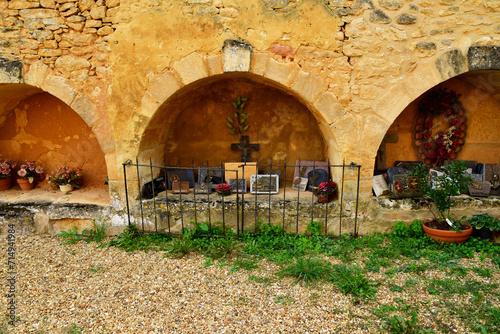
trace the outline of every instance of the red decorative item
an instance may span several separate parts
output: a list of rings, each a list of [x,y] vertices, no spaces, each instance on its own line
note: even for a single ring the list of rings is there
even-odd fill
[[[452,90],[448,91],[446,87],[428,93],[426,97],[420,101],[418,111],[413,130],[413,142],[417,153],[422,161],[428,165],[439,166],[443,165],[445,160],[456,160],[465,142],[466,132],[466,118],[465,111],[459,99],[460,95]]]

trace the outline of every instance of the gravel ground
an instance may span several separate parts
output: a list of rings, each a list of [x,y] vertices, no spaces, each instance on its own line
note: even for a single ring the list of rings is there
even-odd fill
[[[204,267],[205,258],[197,253],[181,259],[163,258],[163,252],[125,252],[117,248],[96,248],[96,244],[80,242],[74,245],[63,245],[58,237],[27,235],[16,239],[16,314],[18,321],[15,327],[8,325],[4,316],[0,323],[0,333],[67,333],[75,326],[82,329],[81,333],[369,333],[378,332],[382,320],[373,314],[373,308],[383,305],[396,305],[403,300],[419,309],[419,326],[432,326],[440,334],[439,326],[448,328],[450,332],[464,333],[469,331],[441,306],[443,297],[429,295],[419,275],[402,272],[391,278],[382,273],[370,273],[370,278],[380,282],[376,300],[356,303],[354,298],[343,294],[331,284],[320,284],[315,287],[305,287],[288,278],[280,279],[274,273],[280,268],[264,260],[259,263],[259,268],[251,271],[241,270],[229,274],[229,265]],[[462,261],[461,265],[487,267],[493,270],[493,278],[480,277],[471,270],[466,274],[474,279],[490,283],[500,283],[499,271],[487,260],[483,263],[477,258]],[[403,285],[408,277],[417,277],[420,283],[414,288],[396,292],[390,290],[387,282]],[[1,242],[2,277],[6,277],[7,247],[6,236],[2,235]],[[449,300],[458,303],[467,303],[470,296],[452,295]],[[423,274],[428,278],[444,278],[444,272],[430,271]],[[8,300],[5,291],[0,298],[4,314]],[[251,275],[269,279],[264,284],[249,279]],[[4,290],[8,290],[8,285],[3,283]],[[498,306],[498,299],[492,302]]]

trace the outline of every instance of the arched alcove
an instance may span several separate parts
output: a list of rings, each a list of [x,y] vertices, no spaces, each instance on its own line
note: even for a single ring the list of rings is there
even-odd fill
[[[288,164],[294,164],[297,159],[325,161],[328,155],[326,142],[318,124],[324,121],[321,116],[313,114],[305,104],[280,85],[262,77],[246,73],[230,73],[204,79],[184,87],[171,96],[156,112],[142,138],[140,148],[140,157],[148,161],[150,157],[157,163],[162,164],[164,156],[167,165],[176,165],[179,161],[183,166],[204,165],[218,166],[222,162],[241,161],[241,154],[231,150],[231,143],[238,143],[238,136],[228,133],[227,117],[232,116],[235,110],[231,105],[231,101],[235,101],[239,95],[248,99],[244,110],[249,116],[245,123],[250,126],[244,134],[249,136],[249,141],[260,145],[259,152],[250,152],[250,161],[258,160],[267,165],[272,157],[273,164],[282,164],[286,158]]]
[[[499,164],[500,158],[500,113],[500,71],[486,70],[484,71],[471,71],[455,77],[441,83],[431,90],[445,88],[452,90],[461,95],[460,100],[466,112],[467,122],[467,133],[464,145],[457,159],[477,161],[482,163]],[[392,167],[396,161],[420,161],[413,145],[412,133],[419,102],[426,96],[427,92],[420,96],[407,106],[395,120],[388,130],[386,138],[378,152],[385,150],[385,168]]]
[[[28,85],[18,84],[2,84],[0,88],[0,153],[5,158],[21,163],[27,160],[35,161],[44,167],[46,174],[54,171],[58,166],[65,165],[82,168],[84,176],[84,186],[102,187],[106,179],[107,172],[104,154],[92,130],[85,122],[73,109],[56,97],[37,88]]]

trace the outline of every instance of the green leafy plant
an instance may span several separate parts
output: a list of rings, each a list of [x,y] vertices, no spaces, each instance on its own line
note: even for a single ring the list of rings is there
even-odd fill
[[[226,124],[229,128],[229,133],[238,135],[239,139],[241,139],[242,133],[248,130],[249,125],[245,125],[245,121],[249,116],[249,114],[243,112],[246,104],[247,98],[238,96],[236,101],[231,101],[231,105],[236,109],[232,116],[228,116]]]
[[[295,262],[280,270],[277,275],[281,277],[286,276],[291,276],[296,278],[295,283],[302,281],[307,285],[313,284],[318,282],[318,281],[327,277],[331,270],[331,265],[326,261],[321,259],[308,257],[309,258],[298,258]]]
[[[82,232],[82,239],[86,242],[88,243],[93,242],[97,242],[97,243],[101,242],[104,238],[106,233],[107,225],[108,225],[106,220],[102,217],[98,219],[94,219],[92,223],[92,228],[84,229]]]
[[[468,221],[469,224],[477,229],[486,228],[492,231],[499,230],[500,230],[500,219],[495,218],[490,216],[486,213],[485,214],[477,215],[473,215]]]
[[[74,244],[81,240],[83,236],[80,234],[78,234],[77,227],[73,227],[73,229],[70,229],[66,231],[62,231],[58,234],[54,235],[57,237],[60,237],[64,239],[66,244]]]
[[[333,265],[328,280],[332,282],[341,292],[351,294],[356,297],[364,299],[369,299],[374,297],[377,291],[377,287],[379,283],[369,280],[362,275],[362,269],[358,267],[342,265]]]
[[[452,214],[450,209],[454,206],[451,197],[458,195],[468,190],[468,186],[472,183],[472,178],[466,172],[467,166],[465,161],[455,161],[450,164],[443,167],[443,174],[431,180],[429,174],[429,167],[426,165],[420,165],[414,168],[410,174],[412,178],[415,189],[423,195],[425,203],[431,213],[437,221],[450,220]]]

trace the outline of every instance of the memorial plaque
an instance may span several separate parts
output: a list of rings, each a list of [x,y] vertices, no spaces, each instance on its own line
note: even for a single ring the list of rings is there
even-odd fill
[[[179,193],[183,193],[185,194],[189,193],[189,182],[187,181],[176,181],[172,182],[172,191],[177,194]]]
[[[470,195],[476,197],[486,197],[490,194],[491,188],[491,183],[487,181],[474,181],[474,183],[473,184],[469,186],[468,190]]]
[[[194,192],[197,194],[208,194],[212,192],[213,185],[210,183],[205,182],[201,182],[199,183],[195,183]]]
[[[247,189],[250,185],[250,179],[251,175],[258,174],[257,166],[257,162],[247,162],[246,164],[241,162],[229,162],[225,164],[225,180],[233,179],[237,179],[236,170],[238,170],[238,178],[243,178],[243,170],[244,172],[244,177],[247,181]]]
[[[173,182],[182,181],[187,181],[189,185],[188,189],[189,188],[194,188],[194,179],[193,172],[190,168],[189,170],[185,169],[169,169],[171,170],[167,170],[167,175],[168,189],[173,189],[172,186]]]
[[[379,175],[375,175],[373,178],[373,189],[375,196],[379,196],[389,194],[389,190],[388,185],[383,175],[381,174]]]
[[[416,191],[414,182],[413,178],[406,174],[394,174],[393,177],[393,193],[395,197],[400,198],[417,197],[421,195],[418,191]]]
[[[397,174],[409,174],[410,172],[410,170],[400,167],[392,167],[387,169],[387,181],[389,184],[393,184],[393,176]]]
[[[279,175],[251,175],[250,188],[250,192],[256,194],[277,194],[279,191]]]
[[[328,174],[325,170],[319,169],[315,169],[311,171],[310,171],[307,176],[308,180],[309,180],[308,185],[306,190],[308,191],[312,191],[316,190],[321,183],[329,180],[328,175]]]
[[[295,189],[301,191],[306,191],[309,181],[306,177],[296,177],[298,178],[294,178],[294,180],[292,184],[292,189]]]
[[[500,195],[500,165],[494,164],[484,164],[484,171],[483,169],[484,180],[490,182],[491,186],[490,195]]]
[[[322,170],[326,173],[321,175],[326,175],[328,180],[329,171],[328,170],[328,163],[321,161],[300,161],[300,166],[298,159],[295,164],[296,166],[294,172],[293,182],[292,189],[294,185],[298,185],[302,184],[304,178],[308,179],[308,175],[314,170],[316,171],[310,175],[314,177],[314,180],[308,180],[309,183],[306,186],[306,190],[309,190],[309,185],[311,185],[310,191],[312,191],[315,184],[319,185],[316,180],[320,177],[320,172],[316,170]],[[302,191],[301,187],[298,188]]]
[[[228,183],[231,187],[231,191],[234,193],[246,193],[247,188],[247,184],[245,179],[230,179],[229,178]]]
[[[142,197],[146,199],[150,199],[153,198],[153,195],[157,195],[161,192],[166,190],[165,183],[165,179],[163,176],[156,178],[152,181],[148,182],[144,184],[142,193]]]

